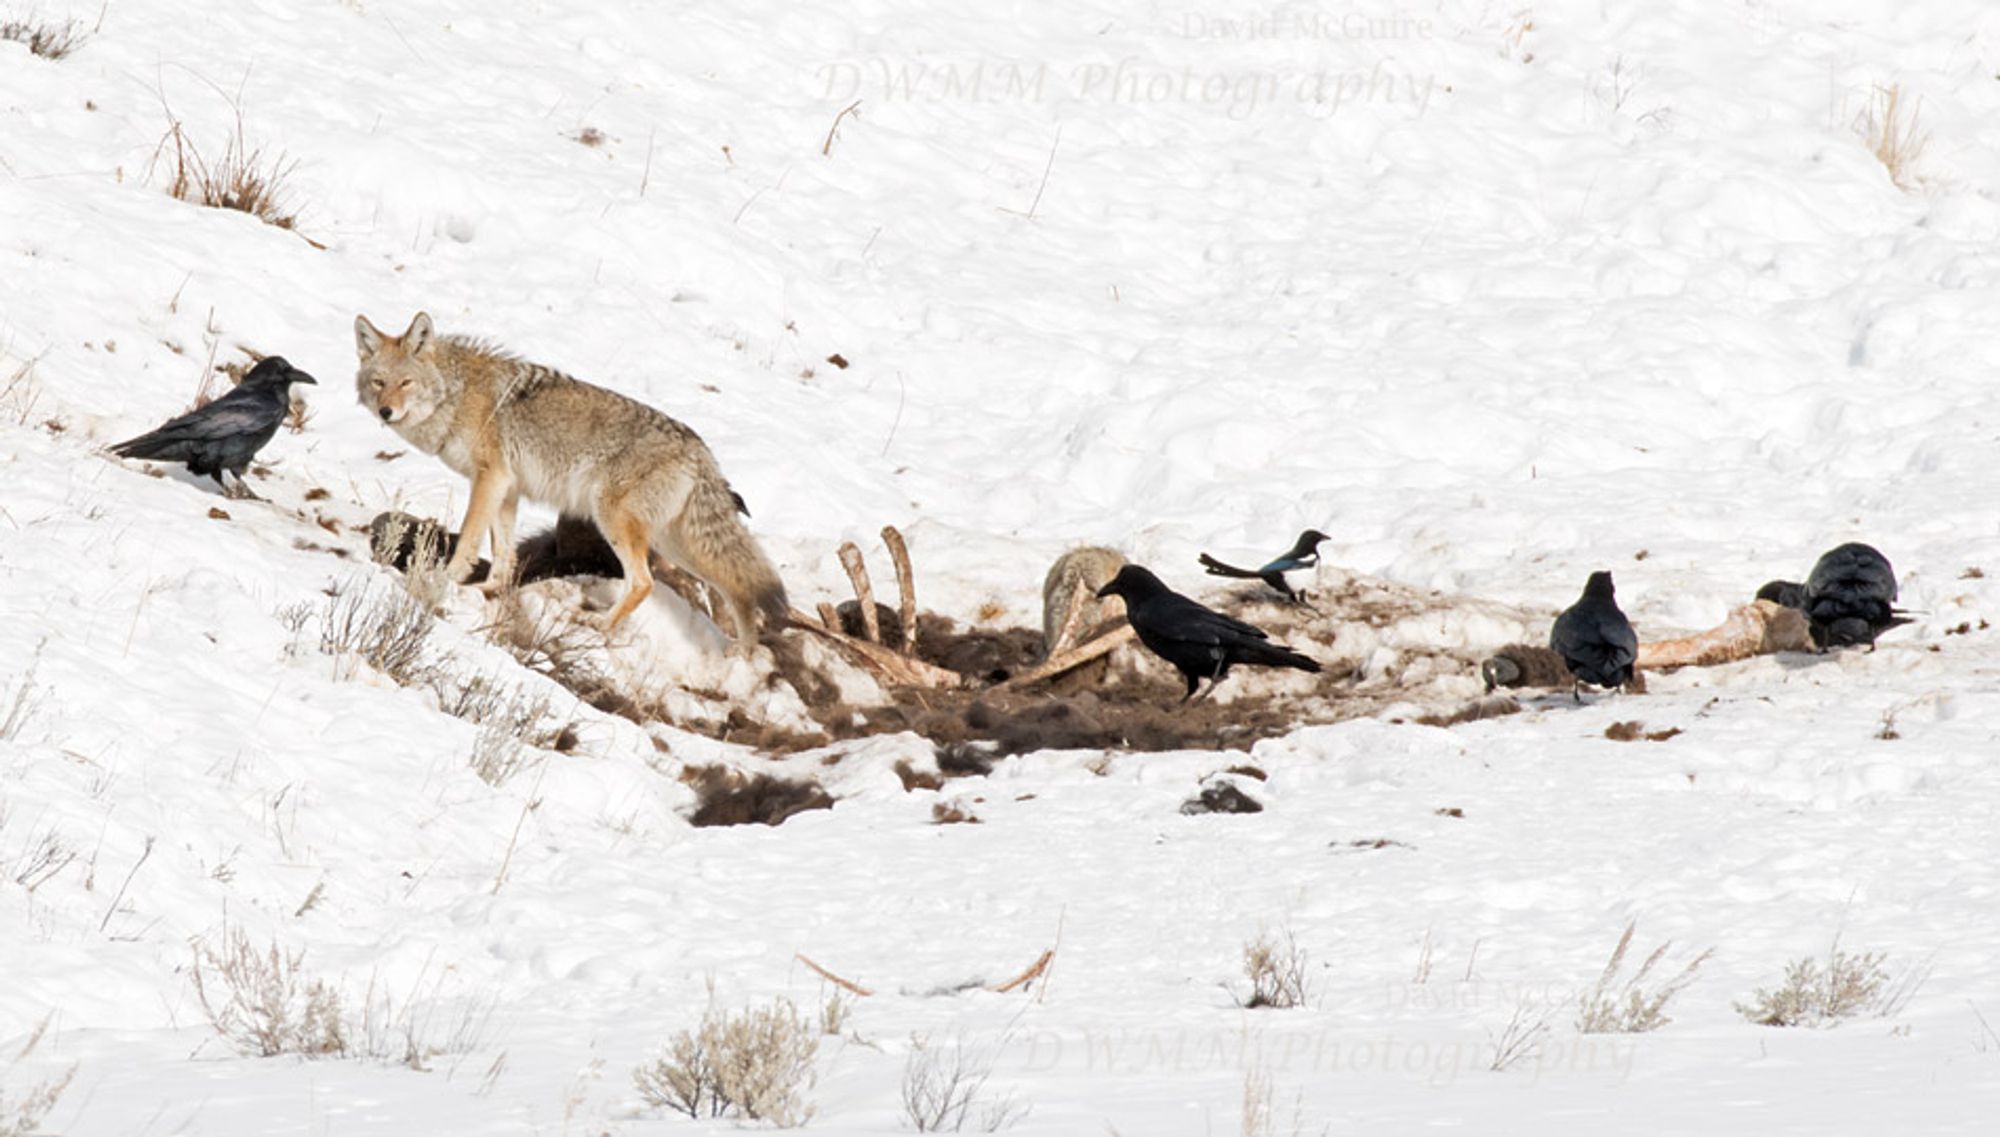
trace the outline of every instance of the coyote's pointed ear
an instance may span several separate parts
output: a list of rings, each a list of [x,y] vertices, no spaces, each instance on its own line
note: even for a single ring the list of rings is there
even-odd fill
[[[357,353],[360,360],[365,363],[377,353],[385,336],[363,315],[357,315],[354,325]]]
[[[420,311],[414,318],[401,339],[404,352],[413,357],[420,356],[426,353],[434,344],[434,328],[432,320],[427,312]]]

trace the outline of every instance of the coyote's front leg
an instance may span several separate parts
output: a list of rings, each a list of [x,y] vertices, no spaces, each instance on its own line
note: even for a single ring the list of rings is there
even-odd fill
[[[462,584],[469,578],[478,559],[479,550],[503,505],[515,499],[513,480],[504,468],[495,463],[476,467],[470,499],[455,551],[445,567],[450,581]],[[500,579],[503,555],[500,545],[496,542],[493,557],[493,578]],[[504,553],[508,575],[512,575],[512,550],[510,546]],[[511,538],[512,516],[509,510],[505,526]]]

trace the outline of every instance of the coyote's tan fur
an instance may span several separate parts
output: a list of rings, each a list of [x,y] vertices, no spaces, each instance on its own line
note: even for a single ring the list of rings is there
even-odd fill
[[[1089,636],[1101,624],[1122,614],[1124,601],[1116,597],[1097,598],[1098,589],[1111,581],[1128,560],[1115,549],[1098,546],[1081,546],[1067,551],[1054,562],[1044,577],[1044,656],[1050,656]],[[1072,604],[1081,607],[1068,640],[1063,639],[1064,623],[1070,619]]]
[[[637,401],[506,353],[480,340],[436,334],[430,316],[420,312],[401,337],[387,336],[362,316],[356,317],[358,399],[400,436],[472,480],[469,506],[447,571],[454,582],[466,581],[490,532],[493,587],[511,584],[515,566],[514,521],[521,495],[593,520],[617,553],[628,590],[605,624],[613,629],[651,593],[649,547],[720,592],[738,645],[754,643],[759,609],[775,627],[783,627],[788,609],[782,582],[737,514],[739,503],[703,441],[684,424]]]

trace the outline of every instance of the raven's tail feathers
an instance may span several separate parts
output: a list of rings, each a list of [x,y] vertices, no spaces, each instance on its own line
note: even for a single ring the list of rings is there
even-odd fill
[[[1319,673],[1322,669],[1321,664],[1311,658],[1282,645],[1259,642],[1241,645],[1238,649],[1240,656],[1238,662],[1293,668],[1311,673]]]

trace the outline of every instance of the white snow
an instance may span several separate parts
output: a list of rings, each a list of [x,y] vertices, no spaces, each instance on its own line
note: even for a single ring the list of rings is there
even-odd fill
[[[703,1011],[789,998],[813,1013],[830,990],[798,954],[876,990],[820,1051],[813,1131],[903,1133],[899,1094],[913,1035],[983,1051],[1025,1134],[1237,1134],[1247,1067],[1262,1069],[1300,1133],[1986,1133],[2000,1107],[2000,640],[1988,625],[2000,593],[2000,8],[1978,1],[1623,5],[1432,0],[1270,5],[618,4],[345,0],[252,5],[0,3],[0,19],[78,20],[85,41],[61,61],[0,41],[0,1111],[74,1067],[44,1129],[70,1135],[732,1132],[645,1106],[629,1072]],[[1225,752],[1023,754],[937,790],[906,790],[893,768],[933,769],[931,744],[899,734],[775,760],[724,740],[584,708],[487,640],[476,597],[453,596],[435,639],[453,671],[559,701],[581,744],[494,788],[471,770],[480,728],[318,646],[329,590],[396,586],[366,559],[365,523],[391,507],[458,521],[465,482],[361,413],[350,396],[353,315],[399,330],[417,310],[675,414],[709,441],[801,608],[847,592],[833,549],[895,523],[910,538],[923,605],[969,623],[1039,626],[1041,573],[1068,546],[1103,542],[1210,598],[1196,553],[1255,562],[1310,524],[1329,532],[1321,584],[1358,574],[1463,603],[1338,640],[1377,679],[1424,647],[1461,653],[1537,636],[1599,567],[1648,638],[1711,626],[1770,577],[1801,578],[1821,550],[1860,538],[1891,557],[1916,620],[1869,653],[1773,657],[1655,677],[1646,696],[1534,700],[1525,713],[1438,730],[1405,722],[1407,706]],[[179,412],[242,347],[283,355],[318,378],[304,432],[280,431],[253,503],[103,451]],[[293,953],[376,1024],[357,1058],[243,1057],[209,1027],[190,972],[229,930]],[[609,664],[654,676],[674,713],[711,725],[740,700],[780,725],[805,716],[660,589]],[[1922,980],[1899,1013],[1822,1030],[1754,1027],[1731,1007],[1838,938]],[[1636,955],[1671,939],[1666,968],[1716,949],[1652,1034],[1578,1035],[1573,1008],[1632,919]],[[172,119],[205,155],[241,137],[284,165],[296,232],[168,197]],[[692,828],[687,766],[815,774],[839,802],[772,827]],[[1241,1010],[1243,945],[1269,931],[1306,951],[1315,993],[1302,1010]],[[1854,128],[1879,85],[1917,102],[1929,144],[1900,190]],[[1241,764],[1261,814],[1183,816],[1204,779]],[[1493,1043],[1520,1005],[1550,1023],[1539,1056],[1492,1072]],[[1403,681],[1460,696],[1477,687],[1426,656]],[[1055,948],[1051,974],[1028,993],[987,991]],[[398,1062],[404,1029],[446,1052],[418,1072]],[[1611,742],[1606,726],[1635,718],[1669,740]],[[939,803],[980,823],[932,825]]]

